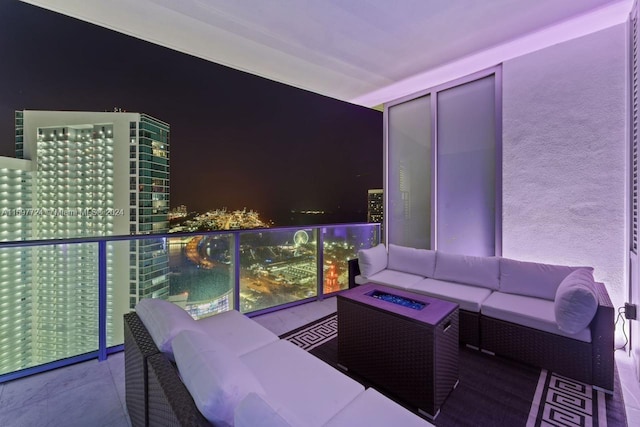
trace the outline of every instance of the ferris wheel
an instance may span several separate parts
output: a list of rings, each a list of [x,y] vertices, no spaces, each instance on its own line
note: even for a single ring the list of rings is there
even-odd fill
[[[302,230],[298,230],[294,235],[293,239],[296,246],[303,245],[309,242],[309,237],[306,231]]]

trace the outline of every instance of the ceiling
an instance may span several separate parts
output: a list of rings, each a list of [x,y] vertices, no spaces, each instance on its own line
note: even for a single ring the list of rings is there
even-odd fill
[[[383,0],[96,0],[21,0],[36,5],[227,66],[320,94],[366,106],[374,106],[496,64],[515,56],[624,22],[631,8],[632,0]]]

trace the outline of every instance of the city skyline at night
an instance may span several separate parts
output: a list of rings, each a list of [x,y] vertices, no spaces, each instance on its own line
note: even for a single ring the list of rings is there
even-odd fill
[[[151,235],[169,232],[169,213],[171,132],[170,124],[143,113],[125,112],[83,112],[22,110],[15,112],[15,157],[0,156],[3,196],[0,200],[0,209],[4,218],[2,240],[55,239],[151,234],[142,238],[106,243],[103,248],[91,242],[37,245],[33,248],[4,248],[1,254],[0,292],[6,296],[1,315],[13,314],[14,323],[0,327],[2,341],[20,344],[0,347],[0,374],[22,369],[92,351],[97,347],[96,337],[101,334],[98,311],[102,273],[105,302],[108,306],[104,327],[106,345],[116,345],[123,340],[122,315],[135,307],[141,298],[160,298],[175,302],[196,319],[231,309],[237,300],[240,311],[249,312],[345,289],[348,285],[347,261],[355,257],[359,249],[371,247],[379,241],[377,227],[363,224],[283,227],[266,231],[261,229],[238,231],[243,228],[264,227],[256,211],[215,211],[194,219],[206,229],[227,230],[221,233],[178,235],[172,237]],[[187,207],[183,205],[174,213],[188,218]]]
[[[2,219],[2,240],[51,239],[136,234],[163,233],[168,232],[169,152],[169,125],[143,113],[101,112],[17,111],[15,115],[15,136],[16,157],[0,157],[3,194],[0,204]],[[95,302],[98,298],[99,247],[91,243],[80,243],[4,249],[1,254],[5,266],[0,273],[0,291],[6,298],[0,314],[5,317],[10,310],[16,326],[3,325],[0,329],[0,340],[21,345],[0,347],[0,373],[7,372],[93,350],[97,346],[98,314]],[[122,314],[135,306],[142,297],[168,298],[170,291],[168,258],[164,239],[150,237],[130,242],[111,244],[105,253],[106,287],[111,308],[107,333],[110,342],[118,339],[121,329],[117,326]]]
[[[276,225],[295,225],[301,211],[324,211],[328,215],[312,217],[317,223],[363,221],[367,219],[367,189],[382,187],[382,113],[329,98],[238,71],[29,5],[13,1],[0,3],[0,29],[6,36],[0,38],[0,47],[9,59],[0,66],[0,156],[14,157],[14,110],[111,111],[116,107],[126,111],[143,111],[171,124],[172,135],[171,170],[171,206],[188,205],[190,210],[205,212],[212,209],[254,210]]]

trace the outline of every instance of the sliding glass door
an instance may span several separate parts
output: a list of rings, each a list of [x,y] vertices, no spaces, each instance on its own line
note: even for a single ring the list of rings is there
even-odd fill
[[[500,68],[497,67],[389,104],[385,108],[386,137],[385,144],[386,181],[385,185],[386,205],[387,243],[421,248],[431,248],[453,253],[488,256],[501,254],[501,123]]]
[[[496,250],[496,141],[495,76],[492,75],[444,90],[437,94],[437,249],[447,252],[474,255],[494,255]]]
[[[431,189],[432,173],[430,160],[432,151],[431,134],[431,97],[428,95],[388,108],[388,139],[394,143],[389,145],[387,153],[388,163],[388,185],[387,189],[388,201],[387,218],[388,242],[400,245],[421,248],[431,248],[431,214]]]

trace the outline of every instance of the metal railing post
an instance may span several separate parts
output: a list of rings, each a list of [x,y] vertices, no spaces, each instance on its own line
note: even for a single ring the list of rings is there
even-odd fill
[[[98,359],[102,361],[107,359],[107,241],[101,239],[98,243],[98,318],[99,316],[98,331],[99,336],[98,339]]]
[[[233,232],[234,240],[234,310],[240,311],[240,232]]]
[[[317,227],[315,231],[317,235],[316,239],[317,245],[316,249],[317,253],[317,299],[322,300],[324,296],[324,234],[324,227]]]

